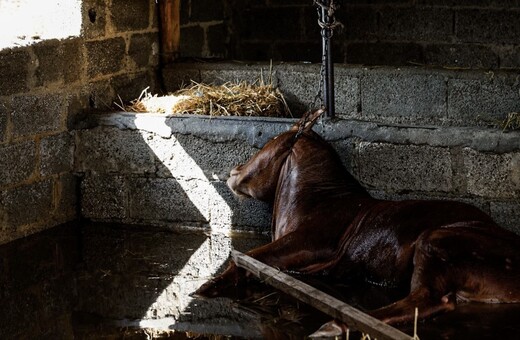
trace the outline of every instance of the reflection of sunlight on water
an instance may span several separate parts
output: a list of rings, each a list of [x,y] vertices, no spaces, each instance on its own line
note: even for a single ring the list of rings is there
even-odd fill
[[[173,176],[181,187],[191,203],[209,223],[211,228],[211,237],[207,238],[193,253],[189,259],[172,281],[158,296],[156,300],[148,309],[146,317],[162,317],[181,314],[192,300],[188,295],[194,291],[203,283],[213,276],[217,271],[228,259],[231,248],[230,232],[233,212],[226,201],[220,195],[210,181],[219,177],[215,174],[209,174],[205,173],[185,148],[171,133],[171,129],[166,123],[167,118],[161,119],[157,117],[151,119],[143,115],[137,115],[134,121],[135,126],[141,131],[152,131],[157,134],[152,138],[147,138],[145,132],[143,132],[143,139],[168,172],[165,176]],[[190,152],[199,152],[197,149]],[[198,156],[203,157],[202,152]],[[208,176],[214,177],[208,180]]]
[[[23,46],[43,40],[54,39],[62,39],[70,37],[80,37],[82,23],[81,6],[82,0],[65,0],[59,1],[37,0],[0,0],[0,49],[10,47]]]

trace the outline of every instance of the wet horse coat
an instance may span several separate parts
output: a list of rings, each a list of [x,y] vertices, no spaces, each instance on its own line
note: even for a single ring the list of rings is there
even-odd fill
[[[288,131],[274,138],[246,163],[232,170],[227,184],[235,194],[269,202],[273,205],[272,242],[249,252],[250,256],[278,269],[305,274],[331,275],[338,277],[361,276],[369,282],[386,285],[407,284],[410,288],[410,294],[402,300],[369,313],[388,323],[412,322],[416,306],[422,318],[455,308],[457,302],[466,301],[493,303],[520,303],[519,236],[496,225],[488,215],[468,204],[449,201],[426,201],[422,200],[390,201],[374,199],[345,169],[333,148],[311,129],[321,112],[317,111],[306,116]],[[224,273],[201,287],[196,293],[205,296],[218,296],[226,289],[239,283],[247,275],[232,264]]]

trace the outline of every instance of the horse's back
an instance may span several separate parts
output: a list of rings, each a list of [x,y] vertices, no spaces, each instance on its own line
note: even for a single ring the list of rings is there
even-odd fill
[[[488,215],[477,208],[461,202],[443,201],[405,200],[407,201],[377,201],[358,213],[356,217],[346,229],[341,248],[345,250],[335,272],[339,273],[348,272],[340,266],[357,267],[363,267],[362,270],[370,280],[384,282],[388,284],[397,284],[408,279],[413,268],[412,261],[417,241],[424,232],[449,226],[455,223],[468,224],[477,221],[493,232],[501,233],[502,229],[497,226]]]

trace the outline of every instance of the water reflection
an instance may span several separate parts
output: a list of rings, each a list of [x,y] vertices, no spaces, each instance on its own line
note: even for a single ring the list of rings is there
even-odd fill
[[[331,318],[257,281],[251,281],[247,288],[230,297],[204,300],[189,300],[188,294],[199,285],[205,269],[201,266],[216,249],[212,249],[210,237],[201,233],[190,233],[167,230],[145,230],[135,227],[77,222],[52,229],[0,247],[0,303],[3,307],[0,311],[0,339],[68,339],[129,338],[138,339],[159,338],[182,339],[190,338],[207,339],[303,339]],[[420,323],[418,328],[420,339],[512,339],[520,336],[520,305],[473,305],[459,305],[457,310]],[[403,291],[350,282],[330,282],[318,277],[300,279],[363,310],[376,308],[406,295]],[[230,238],[234,248],[244,251],[267,241],[266,237],[250,234],[237,234]],[[404,332],[412,334],[412,327],[401,327]],[[358,339],[360,334],[351,334],[351,339]]]

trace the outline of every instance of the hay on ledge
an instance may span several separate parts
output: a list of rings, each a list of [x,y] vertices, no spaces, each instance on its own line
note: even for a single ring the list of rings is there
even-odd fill
[[[165,96],[152,95],[145,89],[139,98],[133,101],[127,106],[120,107],[127,111],[134,112],[146,112],[172,114],[189,114],[219,116],[253,116],[276,117],[291,117],[292,115],[282,94],[279,90],[271,85],[255,85],[244,82],[236,83],[227,83],[220,85],[211,85],[193,82],[190,86]]]
[[[500,122],[500,125],[503,131],[510,130],[520,130],[520,112],[510,112],[504,120]]]

